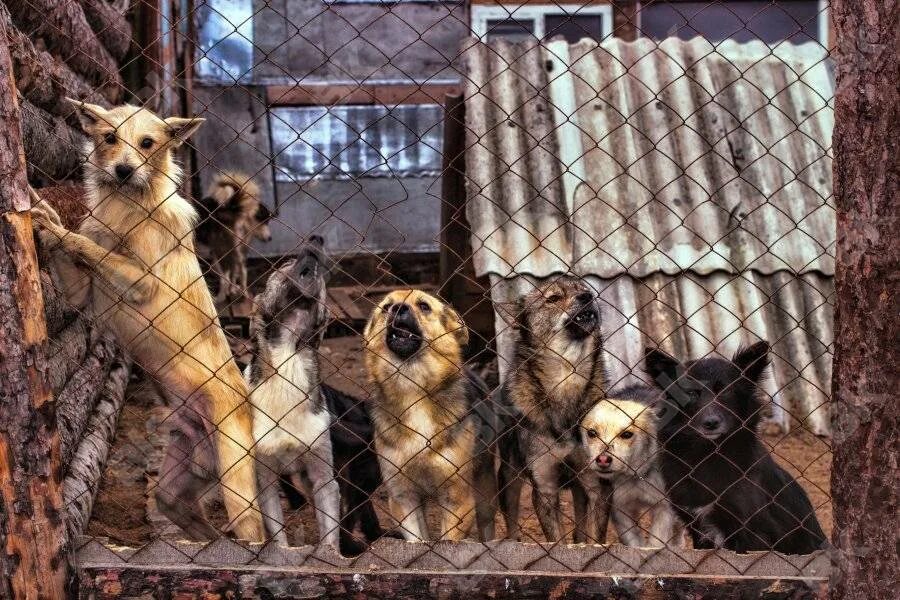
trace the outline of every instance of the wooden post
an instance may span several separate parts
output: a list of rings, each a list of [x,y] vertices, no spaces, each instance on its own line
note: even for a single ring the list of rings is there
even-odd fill
[[[837,222],[834,373],[833,378],[833,459],[832,482],[834,563],[830,591],[835,600],[895,598],[899,574],[897,548],[897,508],[900,503],[900,480],[898,476],[900,415],[896,386],[900,363],[898,356],[898,267],[900,260],[897,232],[900,225],[900,196],[898,192],[900,144],[900,104],[898,94],[900,27],[896,3],[877,0],[836,0],[831,4],[836,36],[837,91],[835,100],[834,179]]]
[[[47,378],[45,354],[47,339],[43,302],[32,230],[19,112],[13,80],[6,25],[0,20],[0,126],[3,132],[0,148],[0,325],[0,598],[65,599],[70,569],[70,551],[66,541],[63,506],[59,440],[55,428],[55,410]]]
[[[465,279],[462,273],[462,267],[469,254],[469,233],[465,218],[466,193],[465,186],[465,106],[462,94],[446,94],[444,104],[444,125],[442,151],[441,208],[441,225],[439,259],[440,294],[447,300],[455,304],[465,292]]]

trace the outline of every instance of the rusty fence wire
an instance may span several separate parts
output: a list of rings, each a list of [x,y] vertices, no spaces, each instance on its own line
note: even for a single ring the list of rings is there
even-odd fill
[[[807,575],[817,567],[830,532],[830,395],[835,227],[831,156],[834,78],[829,55],[828,1],[609,2],[529,3],[329,0],[23,1],[5,5],[21,99],[29,178],[42,200],[35,208],[72,533],[76,550],[142,564],[172,561],[215,563],[229,537],[244,540],[242,560],[299,567],[434,570]]]

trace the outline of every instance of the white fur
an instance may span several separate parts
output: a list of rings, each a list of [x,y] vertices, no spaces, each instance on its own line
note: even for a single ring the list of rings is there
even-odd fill
[[[249,400],[253,408],[254,420],[253,427],[257,458],[269,463],[268,457],[281,465],[288,465],[302,453],[328,436],[330,416],[327,410],[315,411],[310,394],[314,392],[313,386],[318,385],[309,378],[315,368],[314,357],[298,352],[290,345],[281,344],[271,349],[272,366],[278,371],[261,382],[252,391]]]

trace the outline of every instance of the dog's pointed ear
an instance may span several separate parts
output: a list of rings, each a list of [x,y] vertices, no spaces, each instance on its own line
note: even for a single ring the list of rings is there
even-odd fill
[[[100,124],[110,124],[108,120],[105,118],[108,113],[106,109],[99,105],[88,103],[68,97],[64,98],[74,109],[84,131],[89,134]]]
[[[175,147],[179,146],[185,141],[205,122],[205,118],[194,117],[190,118],[174,117],[169,117],[163,121],[166,123],[168,132],[171,137],[171,144]]]
[[[445,329],[453,334],[457,339],[460,347],[465,347],[469,341],[469,331],[464,321],[457,311],[450,306],[445,304],[443,313]]]
[[[522,312],[522,303],[519,301],[513,301],[511,302],[495,302],[494,307],[495,311],[509,328],[515,330],[520,328],[520,316]]]
[[[664,390],[672,383],[678,379],[680,375],[680,363],[673,357],[658,348],[646,347],[644,356],[645,366],[645,370],[650,376],[657,387]]]
[[[760,341],[746,348],[739,349],[732,359],[732,362],[740,369],[744,376],[756,383],[760,381],[765,370],[769,364],[769,355],[770,347],[768,341]]]

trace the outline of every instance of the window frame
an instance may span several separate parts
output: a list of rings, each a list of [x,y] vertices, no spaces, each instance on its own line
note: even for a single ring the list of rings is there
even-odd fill
[[[546,33],[545,18],[547,14],[567,14],[571,16],[587,16],[598,15],[602,17],[601,40],[611,36],[613,28],[613,13],[611,4],[529,4],[517,5],[513,4],[491,5],[471,4],[470,28],[473,35],[485,42],[488,34],[488,21],[512,19],[523,20],[532,20],[534,24],[534,35],[536,40],[543,40]]]

